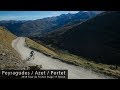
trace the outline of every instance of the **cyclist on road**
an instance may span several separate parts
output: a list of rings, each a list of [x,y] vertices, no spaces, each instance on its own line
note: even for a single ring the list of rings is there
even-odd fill
[[[30,54],[30,56],[28,60],[30,60],[32,57],[34,61],[34,55],[35,55],[34,51],[31,51]]]

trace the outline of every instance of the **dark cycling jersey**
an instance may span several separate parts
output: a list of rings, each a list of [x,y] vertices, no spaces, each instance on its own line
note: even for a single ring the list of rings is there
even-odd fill
[[[31,51],[30,56],[32,57],[34,55],[34,51]]]

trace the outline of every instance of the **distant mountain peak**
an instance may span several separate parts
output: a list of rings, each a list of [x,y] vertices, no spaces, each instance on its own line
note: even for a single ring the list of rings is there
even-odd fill
[[[73,24],[84,21],[85,20],[87,20],[97,15],[95,12],[87,11],[80,11],[77,13],[72,14],[74,13],[72,13],[62,14],[58,16],[48,17],[40,19],[35,20],[21,21],[16,21],[12,20],[8,21],[0,21],[0,25],[7,27],[11,32],[19,36],[27,36],[31,35],[30,36],[34,35],[38,36],[36,35],[40,36],[44,34],[48,34],[46,33],[53,31],[62,27],[62,26]]]

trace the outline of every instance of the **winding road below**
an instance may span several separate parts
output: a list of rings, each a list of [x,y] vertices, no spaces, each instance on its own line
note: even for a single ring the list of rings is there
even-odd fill
[[[35,51],[34,50],[35,54],[35,58],[36,59],[32,60],[26,62],[38,65],[42,65],[43,69],[62,69],[60,70],[64,69],[62,70],[67,69],[68,71],[68,78],[71,79],[107,79],[111,78],[107,76],[99,73],[94,72],[91,70],[85,69],[81,67],[65,63],[60,61],[61,60],[54,59],[50,57],[46,56],[43,54],[39,52]],[[23,37],[18,37],[17,39],[13,40],[12,45],[13,48],[20,54],[22,59],[24,60],[29,57],[29,55],[31,51],[31,49],[25,46],[25,38]]]

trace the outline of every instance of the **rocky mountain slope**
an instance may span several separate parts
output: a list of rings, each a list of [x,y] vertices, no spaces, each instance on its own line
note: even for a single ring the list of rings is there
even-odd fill
[[[21,59],[18,53],[13,49],[11,43],[12,43],[12,39],[13,41],[16,37],[16,36],[9,32],[6,28],[2,27],[0,27],[0,70],[21,70],[26,68],[27,66],[25,62],[26,61],[21,60]]]

